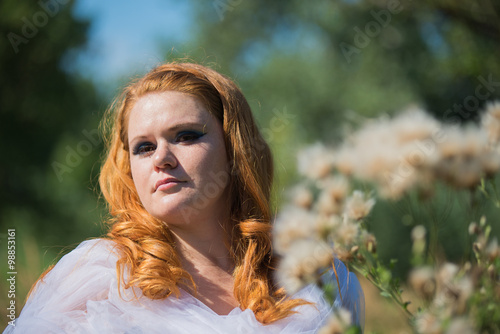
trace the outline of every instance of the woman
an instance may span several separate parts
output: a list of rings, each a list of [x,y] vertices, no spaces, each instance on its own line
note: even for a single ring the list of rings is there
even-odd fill
[[[108,238],[87,241],[61,259],[57,265],[37,282],[15,327],[7,326],[8,333],[315,333],[331,311],[317,287],[308,286],[290,298],[273,281],[274,258],[271,251],[270,194],[273,175],[272,157],[254,122],[249,105],[240,90],[231,80],[202,65],[171,63],[160,66],[126,88],[121,96],[113,105],[104,124],[110,129],[109,149],[100,177],[100,184],[112,217]],[[352,283],[351,291],[360,292],[354,275],[343,274],[340,278],[343,290]],[[346,290],[342,302],[360,308]]]

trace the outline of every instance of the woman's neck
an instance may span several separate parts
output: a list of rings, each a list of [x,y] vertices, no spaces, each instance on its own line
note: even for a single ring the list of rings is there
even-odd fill
[[[195,235],[188,232],[176,230],[171,230],[175,237],[176,249],[184,268],[189,272],[190,268],[198,270],[213,268],[218,268],[227,272],[233,272],[234,264],[227,247],[227,239],[226,234],[221,227],[215,231],[202,231],[205,232]]]
[[[222,196],[219,205],[214,205],[212,209],[207,208],[203,212],[195,210],[181,223],[177,221],[173,224],[168,224],[170,230],[174,236],[177,252],[181,260],[183,266],[189,272],[190,267],[198,268],[205,267],[217,267],[225,271],[232,271],[234,265],[227,246],[230,238],[227,231],[231,231],[230,226],[230,217],[227,196]]]
[[[189,233],[185,235],[180,231],[172,231],[176,240],[176,248],[180,258],[182,267],[190,274],[196,286],[196,290],[191,289],[189,285],[185,287],[189,293],[215,312],[220,315],[226,315],[239,305],[233,294],[234,280],[233,274],[234,268],[234,262],[230,255],[225,242],[227,238],[221,226],[220,230],[209,233],[205,232],[202,237]]]

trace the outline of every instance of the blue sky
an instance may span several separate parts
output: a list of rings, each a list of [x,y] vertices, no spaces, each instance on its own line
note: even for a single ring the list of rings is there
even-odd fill
[[[192,23],[192,12],[189,6],[189,1],[162,0],[132,1],[108,0],[77,0],[74,10],[74,15],[79,18],[90,19],[89,43],[87,49],[79,54],[75,66],[77,71],[97,83],[108,83],[113,82],[122,77],[145,72],[153,66],[164,60],[164,48],[167,42],[169,47],[181,46],[190,38]]]

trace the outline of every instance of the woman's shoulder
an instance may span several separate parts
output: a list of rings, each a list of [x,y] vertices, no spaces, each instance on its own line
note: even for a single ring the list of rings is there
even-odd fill
[[[93,239],[82,242],[70,252],[62,257],[49,272],[38,281],[35,287],[36,290],[39,285],[50,284],[61,284],[66,280],[68,285],[71,281],[81,281],[85,278],[92,282],[97,281],[97,278],[107,274],[111,271],[115,271],[118,254],[115,242],[107,239]]]
[[[103,289],[108,285],[109,279],[116,276],[116,263],[118,259],[117,251],[115,243],[111,240],[105,239],[91,239],[83,242],[70,252],[62,257],[52,269],[35,284],[33,295],[37,294],[38,290],[45,286],[55,288],[50,292],[57,296],[75,292],[78,290],[86,290],[90,294]]]
[[[92,239],[86,240],[82,242],[70,252],[62,257],[61,259],[67,257],[92,254],[93,255],[103,255],[108,252],[112,256],[116,253],[116,249],[117,245],[115,241],[110,239],[102,238],[96,238]]]
[[[81,242],[78,246],[60,259],[54,268],[73,264],[78,265],[86,264],[89,265],[103,265],[105,266],[115,262],[118,258],[118,252],[116,242],[110,239],[98,238],[96,239],[92,239]]]

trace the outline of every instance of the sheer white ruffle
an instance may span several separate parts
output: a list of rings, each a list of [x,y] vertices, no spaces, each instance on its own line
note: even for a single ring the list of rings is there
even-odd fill
[[[113,251],[114,243],[108,240],[99,239],[83,242],[74,250],[62,258],[57,264],[36,287],[15,323],[16,327],[8,325],[3,334],[38,333],[76,334],[85,333],[119,333],[123,334],[156,333],[232,333],[316,333],[326,320],[332,310],[329,304],[325,301],[319,288],[312,285],[306,287],[293,296],[314,302],[316,306],[304,305],[295,309],[298,313],[269,325],[264,326],[257,321],[251,310],[243,310],[236,308],[227,315],[223,316],[218,315],[208,307],[186,292],[182,290],[180,298],[171,297],[164,300],[152,300],[144,297],[138,289],[121,290],[121,297],[119,294],[116,273],[117,254]],[[344,306],[354,313],[358,323],[362,324],[364,319],[364,307],[363,294],[355,275],[348,272],[339,260],[336,266],[339,277],[342,299],[338,295],[334,307]],[[140,299],[134,299],[134,292]]]

